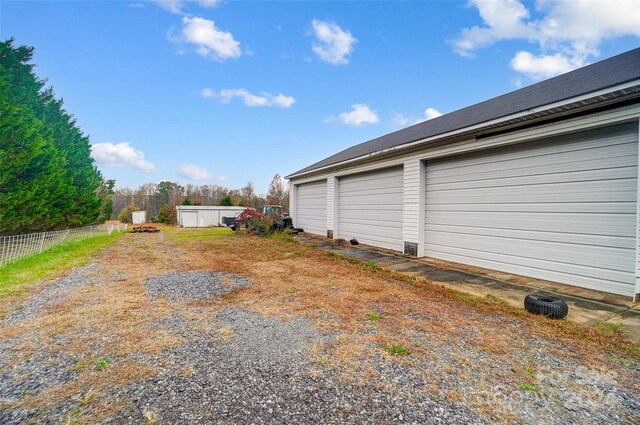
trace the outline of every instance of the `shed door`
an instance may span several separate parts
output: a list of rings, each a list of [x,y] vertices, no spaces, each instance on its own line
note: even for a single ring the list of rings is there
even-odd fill
[[[197,211],[182,211],[181,215],[182,219],[182,223],[183,227],[198,227],[198,215]]]
[[[397,167],[347,176],[339,178],[338,221],[338,230],[340,238],[348,239],[355,238],[362,243],[400,251],[403,251],[402,232],[403,208],[403,167]]]
[[[327,200],[327,185],[325,179],[320,181],[301,184],[297,186],[297,201],[296,209],[297,221],[293,226],[303,228],[305,232],[326,236],[327,229],[326,222],[327,208],[326,204]]]
[[[426,167],[425,255],[432,257],[594,289],[633,296],[636,264],[635,260],[638,142],[637,125],[622,125],[535,142],[531,142],[459,156],[429,161]]]

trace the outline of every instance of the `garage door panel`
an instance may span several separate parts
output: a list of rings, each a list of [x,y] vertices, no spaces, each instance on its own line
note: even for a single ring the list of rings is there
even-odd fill
[[[636,194],[635,185],[636,179],[629,180],[599,181],[584,183],[566,183],[530,186],[519,186],[454,190],[450,191],[442,191],[430,190],[426,192],[426,202],[429,204],[465,202],[503,203],[526,202],[552,202],[560,200],[567,202],[628,202],[627,198]]]
[[[559,154],[528,157],[507,161],[497,161],[461,164],[462,170],[458,167],[441,166],[436,163],[434,167],[438,175],[434,177],[434,184],[441,180],[450,181],[461,181],[478,178],[493,178],[505,176],[520,176],[541,174],[556,172],[559,166],[568,171],[575,171],[632,165],[633,159],[628,156],[633,155],[635,147],[634,142],[614,145],[608,145],[586,150],[582,149],[578,150],[579,158],[577,158],[575,150]]]
[[[625,271],[633,268],[635,257],[635,248],[626,248],[628,255],[620,255],[625,249],[602,246],[584,245],[577,244],[543,241],[528,239],[509,239],[484,235],[467,235],[463,238],[452,238],[450,234],[434,232],[431,236],[430,244],[465,250],[472,246],[475,251],[494,253],[501,251],[500,246],[508,243],[509,249],[507,253],[511,256],[590,267],[594,264],[605,264],[607,270]]]
[[[440,249],[432,251],[439,257],[450,256],[464,257],[468,259],[467,264],[477,265],[484,268],[478,262],[482,261],[484,265],[491,261],[496,262],[495,266],[490,268],[501,271],[510,272],[509,266],[516,266],[536,270],[534,277],[545,278],[544,276],[550,273],[562,274],[568,276],[575,276],[576,279],[585,278],[592,280],[600,280],[608,282],[614,281],[624,285],[635,280],[635,274],[630,272],[621,271],[573,264],[569,263],[524,257],[503,253],[491,255],[484,251],[480,251],[462,248],[458,248],[447,246],[441,246]]]
[[[610,180],[635,178],[636,169],[635,165],[622,167],[618,164],[610,168],[595,170],[567,171],[560,173],[551,173],[532,175],[505,177],[489,179],[485,178],[473,180],[459,181],[448,183],[433,184],[433,190],[449,190],[466,189],[520,186],[529,187],[537,185],[557,184],[566,183],[589,183],[595,181],[605,181]]]
[[[429,161],[426,166],[425,255],[515,273],[625,294],[632,294],[635,277],[637,170],[637,129],[631,125],[620,125],[601,130],[499,148],[460,156]]]
[[[590,214],[568,213],[511,213],[507,215],[502,212],[476,212],[434,211],[429,213],[429,224],[444,224],[455,223],[455,225],[494,228],[500,228],[549,232],[550,231],[569,233],[580,233],[619,236],[629,235],[629,227],[635,228],[635,215],[626,214]]]
[[[402,202],[402,196],[398,196],[395,194],[379,195],[381,194],[373,194],[369,196],[356,197],[346,200],[343,197],[339,198],[339,201],[343,201],[341,205],[347,208],[352,206],[359,207],[377,206],[390,207],[388,206],[394,207]]]
[[[303,228],[305,232],[326,236],[327,191],[326,180],[322,180],[316,182],[306,183],[297,185],[296,198],[296,219],[295,226]]]
[[[341,177],[338,184],[338,232],[341,238],[349,239],[356,238],[362,243],[398,250],[402,250],[402,212],[403,170],[401,166],[377,171]]]
[[[474,266],[543,279],[558,282],[570,283],[573,285],[602,291],[605,286],[606,290],[613,293],[627,295],[629,294],[629,287],[628,283],[621,283],[628,281],[633,277],[634,273],[605,273],[603,276],[581,275],[574,272],[589,272],[584,270],[567,269],[563,266],[560,271],[551,270],[549,263],[532,260],[523,262],[523,264],[515,264],[511,262],[509,258],[492,258],[488,260],[462,254],[439,252],[434,252],[433,255],[424,254],[431,257],[463,264],[469,264]]]
[[[383,223],[370,222],[368,223],[362,222],[358,223],[350,222],[345,222],[349,229],[341,234],[347,238],[357,237],[358,234],[365,234],[372,238],[376,236],[391,238],[397,237],[398,228],[401,230],[401,226],[393,225],[387,225]]]
[[[563,243],[570,243],[628,249],[635,249],[635,238],[627,236],[620,236],[566,233],[562,232],[517,230],[500,228],[492,228],[468,226],[450,226],[446,225],[426,224],[426,231],[433,233],[439,233],[446,234],[450,238],[460,237],[462,239],[468,235],[479,236],[493,236],[498,238],[530,240]]]
[[[340,192],[340,197],[348,199],[352,196],[366,196],[369,194],[382,194],[397,193],[398,183],[395,179],[387,179],[383,180],[379,180],[375,182],[371,182],[368,184],[360,184],[358,185],[350,184]]]
[[[627,202],[569,203],[565,202],[547,203],[470,203],[461,203],[455,204],[450,203],[438,204],[432,204],[427,207],[428,211],[451,211],[453,210],[463,212],[520,212],[541,213],[556,212],[560,210],[570,213],[600,213],[623,214],[636,214],[636,206],[634,202]]]
[[[363,222],[372,220],[375,221],[388,223],[390,222],[401,226],[401,221],[397,220],[398,212],[395,208],[382,209],[370,210],[368,214],[364,215],[362,214],[361,210],[356,208],[357,209],[341,209],[340,212],[342,220],[352,222],[364,221]]]
[[[183,211],[181,214],[183,227],[198,227],[198,215],[197,211]]]
[[[565,138],[558,138],[552,143],[543,146],[544,141],[524,142],[518,145],[518,149],[493,149],[492,156],[487,156],[483,151],[458,157],[455,165],[446,161],[433,164],[442,175],[448,171],[449,175],[457,175],[461,168],[469,172],[473,172],[474,168],[481,171],[483,166],[488,166],[484,169],[500,169],[516,160],[523,159],[529,164],[537,158],[541,158],[543,163],[564,152],[569,152],[573,155],[577,154],[581,156],[590,154],[592,149],[608,150],[613,149],[618,145],[625,145],[629,151],[633,150],[628,145],[634,145],[635,141],[629,138],[629,125],[625,125],[594,131],[577,135],[580,139],[580,145],[575,145],[575,135],[562,136]],[[527,150],[533,146],[535,150]]]

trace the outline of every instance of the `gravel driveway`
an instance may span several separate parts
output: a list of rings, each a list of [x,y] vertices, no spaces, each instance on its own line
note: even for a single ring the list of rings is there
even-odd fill
[[[276,246],[280,251],[256,249],[256,257],[241,258],[232,270],[216,250],[216,256],[195,261],[185,245],[173,245],[161,235],[144,235],[112,249],[95,260],[46,285],[0,323],[0,424],[42,423],[221,423],[225,424],[338,423],[476,424],[497,422],[566,424],[583,423],[637,423],[640,416],[639,367],[636,361],[614,353],[575,356],[573,347],[534,335],[522,320],[469,310],[458,324],[446,317],[457,304],[433,295],[412,299],[414,290],[386,277],[366,287],[367,271],[361,272],[312,257],[308,267],[290,270],[306,254],[296,245]],[[128,261],[137,251],[156,267],[136,269]],[[334,275],[343,271],[352,281],[359,272],[360,285],[343,286]],[[496,346],[503,334],[513,334],[512,346]],[[406,354],[389,345],[388,341],[405,342]],[[310,286],[294,286],[303,276]],[[378,312],[366,319],[361,311]]]

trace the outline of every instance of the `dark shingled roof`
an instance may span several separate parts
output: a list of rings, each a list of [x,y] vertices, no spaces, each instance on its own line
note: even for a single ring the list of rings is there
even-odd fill
[[[561,75],[488,100],[441,116],[351,147],[296,172],[292,176],[366,155],[426,138],[436,136],[535,108],[593,92],[640,78],[640,47],[633,50]]]

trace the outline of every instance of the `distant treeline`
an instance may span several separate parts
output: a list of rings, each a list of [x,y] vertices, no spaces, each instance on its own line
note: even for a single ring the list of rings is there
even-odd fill
[[[114,212],[112,218],[126,221],[131,219],[131,211],[140,210],[146,211],[148,220],[171,223],[175,223],[175,205],[206,205],[210,206],[227,205],[233,205],[260,208],[265,204],[280,205],[288,211],[289,203],[289,191],[287,185],[277,173],[271,182],[268,193],[264,195],[257,195],[253,184],[249,183],[240,189],[231,189],[218,185],[196,185],[188,184],[183,186],[175,182],[163,181],[159,183],[146,183],[135,189],[123,188],[115,189],[112,198]]]
[[[65,111],[62,99],[57,99],[51,87],[45,88],[46,81],[40,79],[35,73],[32,61],[33,47],[14,46],[14,39],[0,42],[0,234],[4,235],[76,227],[106,219],[112,214],[109,193],[115,182],[104,180],[94,164],[90,154],[89,138],[79,129],[73,116]]]

